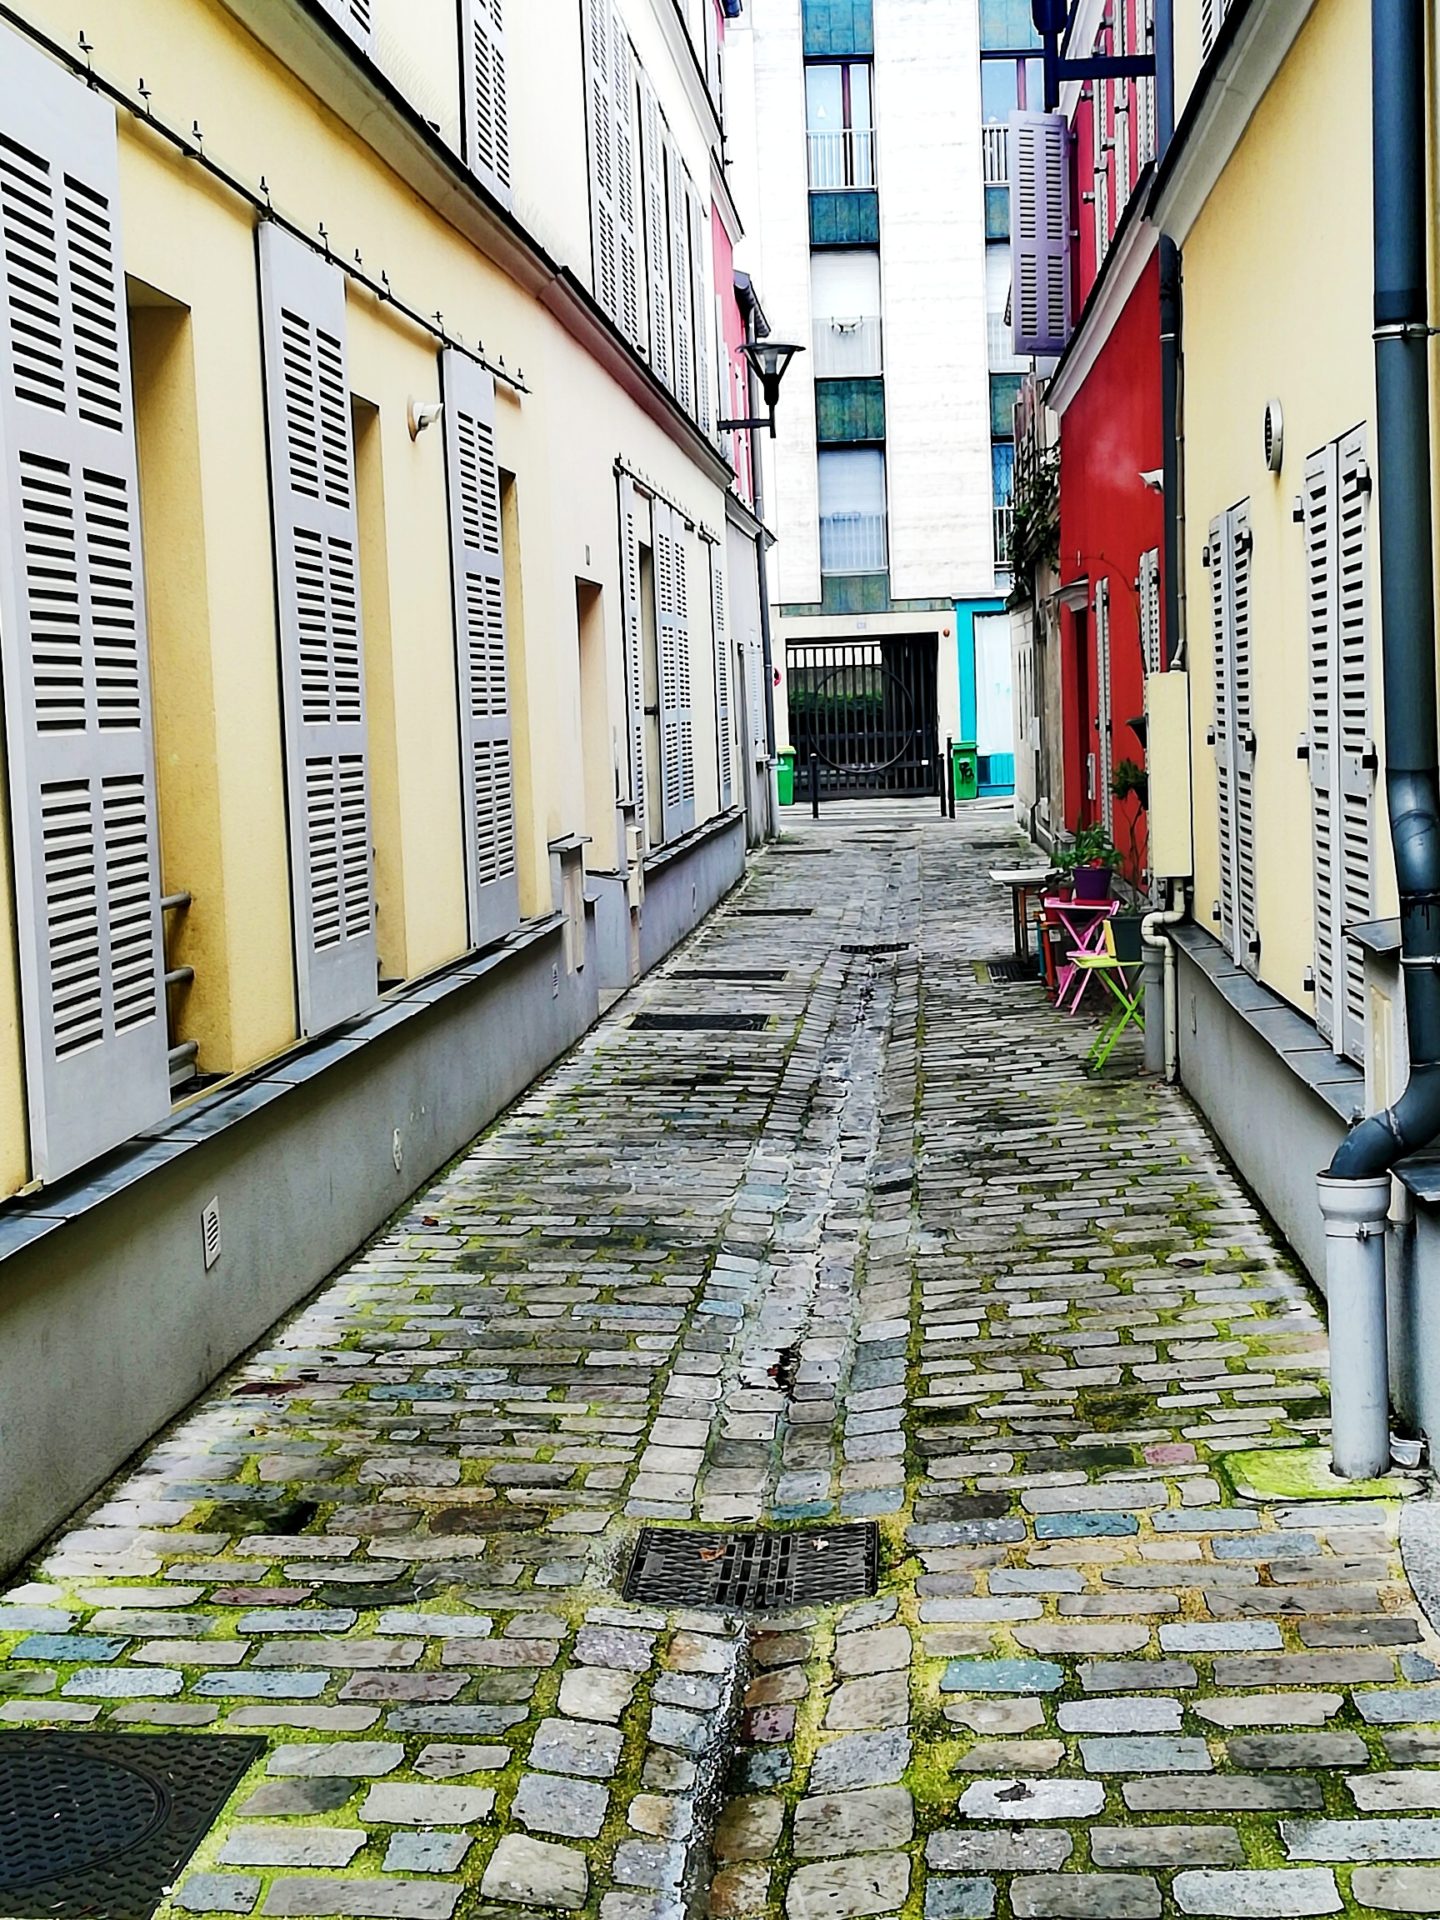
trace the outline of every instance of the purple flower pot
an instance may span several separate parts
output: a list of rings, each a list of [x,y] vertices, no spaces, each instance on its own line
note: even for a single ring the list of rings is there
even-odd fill
[[[1110,897],[1111,871],[1108,867],[1082,866],[1074,869],[1074,897],[1077,901],[1104,902]]]

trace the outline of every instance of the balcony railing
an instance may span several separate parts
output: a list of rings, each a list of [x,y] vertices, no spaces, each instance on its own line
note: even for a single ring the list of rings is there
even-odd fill
[[[853,511],[820,515],[820,562],[822,574],[848,574],[885,572],[888,565],[886,518],[885,512],[864,512]]]
[[[1006,502],[997,504],[992,508],[995,560],[997,568],[1007,567],[1010,562],[1014,512],[1012,503]]]
[[[843,129],[835,131],[807,132],[809,187],[815,191],[875,188],[875,134],[872,129]]]
[[[982,155],[984,184],[988,186],[1004,186],[1009,184],[1008,163],[1008,126],[1002,122],[982,125]]]
[[[813,371],[816,377],[872,377],[882,373],[882,337],[880,316],[845,317],[817,317],[813,331]]]

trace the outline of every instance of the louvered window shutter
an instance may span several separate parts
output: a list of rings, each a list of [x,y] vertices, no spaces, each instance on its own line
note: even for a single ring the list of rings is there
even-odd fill
[[[366,52],[370,51],[372,30],[372,13],[371,0],[323,0],[326,9],[345,30],[349,37]]]
[[[715,411],[712,378],[711,332],[712,306],[709,293],[711,232],[706,203],[692,186],[689,195],[691,257],[693,270],[693,316],[695,363],[695,419],[702,433],[710,440],[715,436]]]
[[[1070,220],[1066,122],[1061,115],[1020,113],[1009,120],[1009,149],[1011,157],[1011,231],[1012,319],[1016,355],[1059,355],[1069,334],[1070,298]]]
[[[689,619],[688,546],[683,522],[670,506],[657,500],[653,505],[657,635],[659,658],[659,681],[662,837],[666,842],[684,833],[694,824],[694,768]]]
[[[719,543],[707,543],[710,563],[712,621],[717,739],[717,763],[720,807],[723,811],[733,803],[733,748],[731,643],[726,595],[726,580]]]
[[[1343,437],[1337,447],[1336,546],[1336,741],[1338,760],[1337,1010],[1341,1051],[1358,1061],[1364,1057],[1365,1009],[1363,952],[1344,932],[1374,916],[1373,819],[1376,754],[1371,735],[1368,578],[1370,482],[1363,425]]]
[[[634,60],[622,20],[611,15],[612,46],[615,226],[617,305],[614,317],[628,340],[643,352],[649,331],[645,309],[640,182],[638,107]]]
[[[266,398],[276,562],[298,990],[301,1033],[316,1034],[374,1003],[377,975],[357,531],[345,343],[345,286],[342,272],[270,221],[259,232]]]
[[[594,291],[600,306],[613,317],[617,314],[618,274],[615,169],[616,136],[613,89],[614,71],[610,45],[611,31],[623,38],[623,30],[613,16],[610,0],[586,0],[586,68],[588,92]]]
[[[0,26],[0,67],[7,79],[0,111],[0,217],[5,261],[0,310],[0,645],[32,1167],[36,1177],[53,1181],[167,1113],[170,1101],[163,999],[154,767],[132,397],[118,218],[117,150],[113,108]]]
[[[668,235],[669,221],[665,179],[663,121],[653,89],[642,70],[640,88],[645,245],[649,298],[649,351],[651,368],[666,386],[674,390],[671,299]]]
[[[1097,583],[1094,593],[1094,621],[1097,662],[1097,765],[1100,817],[1107,835],[1113,835],[1113,733],[1109,582],[1103,580]]]
[[[483,186],[508,207],[511,194],[507,77],[507,50],[503,16],[506,0],[460,0],[463,119],[466,162]]]
[[[665,155],[670,221],[670,280],[674,335],[674,394],[681,408],[690,415],[695,412],[694,365],[694,330],[692,314],[694,275],[689,234],[687,185],[684,167],[674,147],[667,142]]]
[[[1235,865],[1232,742],[1233,727],[1233,680],[1228,628],[1228,564],[1227,517],[1222,515],[1211,521],[1206,552],[1209,575],[1214,686],[1213,737],[1217,794],[1221,939],[1227,951],[1235,955]]]
[[[640,547],[643,533],[648,532],[648,508],[629,476],[621,474],[618,482],[621,559],[622,615],[630,779],[630,799],[643,846],[647,829],[647,805],[645,763],[644,632],[641,599]]]
[[[1113,129],[1116,175],[1116,213],[1119,218],[1128,202],[1131,186],[1130,107],[1130,82],[1126,77],[1115,81]],[[1128,53],[1128,0],[1116,0],[1116,48],[1118,56],[1124,58]]]
[[[1328,1039],[1335,1035],[1336,962],[1335,893],[1337,813],[1334,788],[1335,762],[1336,578],[1335,449],[1332,443],[1308,457],[1302,480],[1307,583],[1308,699],[1308,770],[1311,787],[1315,1013],[1317,1027]]]
[[[461,781],[466,824],[465,847],[469,933],[474,947],[493,942],[519,925],[511,714],[509,704],[500,501],[495,444],[495,389],[493,377],[469,355],[447,348],[442,355],[445,442],[461,744]]]
[[[1201,0],[1201,36],[1202,60],[1207,59],[1214,45],[1217,26],[1218,0]]]
[[[1256,753],[1250,579],[1253,544],[1248,500],[1229,510],[1229,583],[1233,700],[1231,743],[1234,785],[1236,912],[1236,957],[1251,973],[1258,972],[1259,954],[1254,770]]]
[[[1137,583],[1143,666],[1147,675],[1159,672],[1162,666],[1158,549],[1150,549],[1141,555]]]
[[[766,757],[768,748],[767,712],[765,703],[766,691],[766,676],[763,649],[760,644],[752,642],[746,651],[749,697],[749,730],[751,758],[757,761]]]

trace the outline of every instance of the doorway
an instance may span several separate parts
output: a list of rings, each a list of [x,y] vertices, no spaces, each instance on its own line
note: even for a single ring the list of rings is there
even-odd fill
[[[811,754],[818,757],[821,796],[922,795],[935,791],[938,759],[937,644],[934,634],[840,641],[792,641],[787,644],[787,678],[791,745],[795,748],[797,790],[803,790]]]

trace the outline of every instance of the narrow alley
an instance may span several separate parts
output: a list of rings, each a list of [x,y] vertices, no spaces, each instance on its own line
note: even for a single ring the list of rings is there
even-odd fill
[[[1324,1437],[1324,1333],[1315,1305],[1178,1092],[1138,1077],[1134,1053],[1091,1081],[1080,1072],[1090,1028],[1055,1015],[1034,984],[993,984],[981,962],[1008,946],[1008,904],[985,876],[1016,844],[1003,812],[869,806],[797,823],[700,930],[41,1556],[0,1607],[0,1722],[68,1730],[241,1735],[243,1774],[163,1911],[435,1919],[542,1907],[618,1920],[1022,1916],[1291,1915],[1439,1911],[1439,1656],[1398,1565],[1396,1502],[1258,1503],[1244,1497],[1246,1454]],[[670,1566],[668,1605],[622,1596],[642,1527],[736,1527],[838,1523],[824,1538],[841,1591],[865,1522],[879,1530],[875,1595],[768,1614],[696,1607],[697,1577]]]

